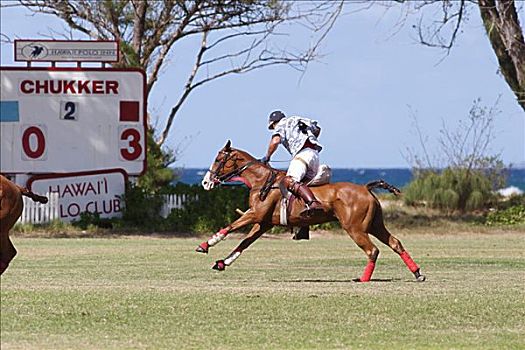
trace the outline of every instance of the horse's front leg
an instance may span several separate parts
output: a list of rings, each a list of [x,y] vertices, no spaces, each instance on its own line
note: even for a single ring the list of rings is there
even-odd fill
[[[261,236],[273,226],[270,224],[260,224],[256,223],[252,228],[247,236],[241,242],[225,259],[217,260],[215,264],[212,268],[216,270],[223,271],[226,267],[231,265],[241,254],[247,248]]]
[[[204,253],[208,253],[209,247],[212,247],[221,241],[224,240],[229,233],[239,229],[250,224],[253,224],[255,220],[252,209],[249,209],[239,218],[231,224],[221,229],[216,233],[210,237],[207,241],[202,242],[196,249],[197,252]]]

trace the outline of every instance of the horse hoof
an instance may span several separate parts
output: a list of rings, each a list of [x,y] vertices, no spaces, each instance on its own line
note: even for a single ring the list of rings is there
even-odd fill
[[[224,262],[224,260],[218,260],[212,268],[212,269],[220,271],[224,271],[226,266]]]
[[[420,275],[416,278],[417,283],[418,282],[424,282],[426,280],[426,276],[422,274]]]
[[[207,242],[202,242],[195,250],[196,252],[203,253],[207,254],[209,246]]]

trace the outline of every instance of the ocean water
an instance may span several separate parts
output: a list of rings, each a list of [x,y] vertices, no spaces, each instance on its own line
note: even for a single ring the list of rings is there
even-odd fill
[[[332,182],[351,182],[359,184],[365,184],[371,181],[382,179],[395,186],[400,188],[409,183],[412,179],[412,173],[410,169],[406,168],[390,168],[386,169],[378,168],[348,169],[340,168],[336,168],[332,170]],[[176,170],[180,176],[177,182],[189,184],[195,184],[200,183],[207,169],[188,168]],[[511,169],[510,173],[507,180],[507,187],[514,186],[525,191],[525,169]]]

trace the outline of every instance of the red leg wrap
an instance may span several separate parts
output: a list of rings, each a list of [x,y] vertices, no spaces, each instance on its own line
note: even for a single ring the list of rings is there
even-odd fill
[[[418,269],[419,271],[419,266],[414,262],[410,256],[407,251],[403,251],[400,255],[401,258],[404,262],[408,268],[412,273],[415,273]]]
[[[370,260],[365,268],[365,269],[361,278],[360,279],[361,282],[369,282],[375,268],[375,262]]]
[[[209,238],[207,242],[209,246],[213,246],[215,245],[226,237],[228,233],[228,229],[224,228],[222,229],[221,229],[211,237]]]
[[[207,241],[203,242],[198,246],[200,247],[205,251],[207,252],[209,248],[209,245]]]

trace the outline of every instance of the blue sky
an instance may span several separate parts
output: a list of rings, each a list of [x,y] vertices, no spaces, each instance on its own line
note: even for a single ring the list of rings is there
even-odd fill
[[[502,77],[497,73],[498,65],[475,8],[455,47],[441,63],[442,51],[421,46],[414,39],[415,33],[410,25],[416,22],[415,16],[396,34],[392,36],[399,14],[396,10],[386,11],[378,5],[370,10],[341,16],[322,46],[322,51],[325,55],[321,62],[311,64],[302,79],[300,74],[288,67],[275,67],[242,75],[228,77],[211,83],[195,91],[186,102],[174,124],[174,129],[167,142],[168,146],[181,150],[176,167],[207,167],[228,138],[235,147],[243,149],[258,157],[264,155],[270,135],[266,128],[267,115],[277,108],[291,115],[300,115],[317,119],[323,128],[320,140],[325,147],[321,155],[321,161],[335,167],[353,168],[368,167],[409,167],[404,155],[407,147],[419,147],[409,110],[416,111],[421,129],[429,138],[428,146],[431,153],[438,151],[435,140],[444,121],[451,129],[467,115],[473,101],[479,97],[487,105],[492,105],[500,95],[499,108],[502,112],[495,122],[496,138],[493,143],[493,153],[500,153],[505,163],[525,163],[525,114]],[[179,96],[178,89],[187,70],[183,65],[192,60],[191,43],[183,44],[171,59],[171,65],[164,69],[149,101],[149,108],[154,116],[165,117]],[[3,8],[1,12],[1,33],[12,37],[38,39],[51,28],[61,31],[62,23],[53,17],[42,15],[31,18],[24,9]],[[12,44],[1,44],[1,64],[9,66],[14,65]],[[277,160],[287,160],[290,156],[281,149],[273,158]]]

